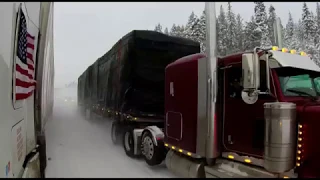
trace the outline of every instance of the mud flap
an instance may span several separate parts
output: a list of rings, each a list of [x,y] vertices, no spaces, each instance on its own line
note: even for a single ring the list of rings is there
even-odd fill
[[[41,177],[40,168],[40,159],[39,152],[35,152],[31,158],[30,158],[28,162],[26,162],[22,176],[22,178],[39,178]]]
[[[46,147],[46,142],[45,135],[44,133],[40,133],[42,134],[38,135],[37,140],[39,142],[37,142],[39,146],[38,148],[40,164],[40,172],[41,178],[45,178],[45,171],[47,164]]]

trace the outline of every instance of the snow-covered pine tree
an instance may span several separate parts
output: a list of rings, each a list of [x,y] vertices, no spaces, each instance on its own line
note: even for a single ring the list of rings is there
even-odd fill
[[[320,44],[320,5],[317,1],[316,6],[316,21],[315,25],[317,30],[316,33],[315,43],[319,46]]]
[[[221,4],[220,9],[220,15],[219,13],[217,20],[218,18],[217,24],[218,22],[218,26],[217,39],[218,39],[217,44],[217,48],[220,56],[225,56],[227,53],[227,44],[228,46],[227,39],[227,31],[228,25],[224,9],[223,8]]]
[[[226,38],[227,52],[225,53],[230,54],[236,51],[236,20],[234,12],[232,11],[232,7],[230,2],[228,2],[228,8],[226,17],[227,21],[227,33]]]
[[[164,34],[169,35],[169,32],[167,26],[164,31]]]
[[[295,25],[291,14],[289,11],[289,16],[287,24],[285,29],[284,38],[284,47],[286,47],[292,49],[299,49],[299,42],[298,37],[295,31]]]
[[[272,45],[275,45],[276,41],[275,43],[274,28],[274,23],[276,19],[275,7],[274,9],[273,5],[270,5],[269,10],[268,22],[267,22],[269,37],[270,40]]]
[[[309,54],[313,55],[316,49],[315,47],[314,40],[314,36],[316,31],[315,27],[314,16],[313,18],[313,13],[309,11],[309,8],[308,8],[306,3],[304,1],[302,11],[302,24],[303,30],[302,28],[303,33],[303,37],[302,46],[301,48]]]
[[[155,27],[154,31],[161,32],[162,34],[162,27],[160,23],[158,23]]]
[[[315,41],[316,53],[314,54],[314,58],[316,62],[318,65],[319,67],[320,65],[320,6],[318,2],[316,4],[316,13],[315,22],[316,20],[315,24],[316,28],[317,32],[316,30]]]
[[[236,28],[235,35],[235,52],[239,52],[244,50],[243,44],[244,42],[244,34],[243,34],[244,32],[242,19],[240,14],[237,14],[236,21],[235,30]]]
[[[194,39],[193,35],[194,33],[194,29],[197,22],[197,18],[198,19],[196,15],[194,13],[193,11],[189,17],[188,21],[185,28],[185,37],[193,40]]]
[[[182,24],[182,26],[178,25],[177,28],[176,36],[179,37],[185,37],[185,28]]]
[[[300,18],[296,24],[295,22],[295,33],[294,33],[297,37],[299,44],[298,49],[296,49],[300,51],[303,49],[301,49],[303,45],[301,44],[303,44],[304,36],[304,31],[303,33],[304,29],[303,24]]]
[[[263,47],[267,47],[271,46],[271,41],[270,41],[268,33],[267,18],[266,8],[263,2],[254,2],[255,4],[254,13],[255,11],[255,19],[256,27],[254,30],[254,34],[256,34],[256,38],[253,43],[256,45]],[[261,43],[258,43],[259,42]]]
[[[178,29],[177,27],[174,23],[171,29],[169,34],[172,36],[177,36],[178,32],[177,33]]]
[[[198,42],[201,43],[201,31],[200,20],[198,17],[195,22],[192,34],[192,38],[193,40]]]
[[[203,11],[201,16],[200,17],[199,22],[199,26],[200,38],[199,36],[200,44],[201,52],[205,52],[205,48],[206,44],[205,45],[206,39],[206,16],[205,11]]]
[[[256,31],[257,27],[254,16],[251,16],[251,20],[247,22],[246,23],[244,30],[244,36],[245,36],[243,44],[244,44],[244,50],[253,50],[253,48],[259,46],[260,44],[260,40],[259,38],[260,34],[259,30],[258,32]]]

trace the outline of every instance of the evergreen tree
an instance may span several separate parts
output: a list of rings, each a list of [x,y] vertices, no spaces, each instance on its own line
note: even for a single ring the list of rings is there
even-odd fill
[[[169,35],[169,32],[167,26],[164,31],[164,34]]]
[[[220,13],[217,19],[218,19],[217,22],[219,24],[218,28],[217,37],[218,41],[217,42],[217,47],[219,54],[219,55],[224,56],[227,54],[227,48],[228,43],[227,36],[227,31],[228,25],[225,13],[223,8],[221,4],[220,9]]]
[[[205,48],[206,36],[206,16],[205,11],[203,11],[201,17],[200,15],[199,23],[199,27],[200,37],[199,35],[200,44],[201,52],[205,52]]]
[[[256,38],[253,43],[258,46],[267,47],[271,45],[271,42],[269,38],[267,22],[267,15],[264,3],[262,2],[254,2],[255,4],[255,13],[254,20],[255,18],[256,27],[254,30],[255,38]],[[259,42],[261,43],[258,43]]]
[[[181,26],[178,25],[177,27],[176,36],[179,37],[185,37],[185,27],[183,25]]]
[[[248,23],[247,21],[245,27],[244,32],[244,36],[247,38],[244,38],[244,50],[253,50],[253,48],[258,46],[260,45],[260,41],[259,37],[260,33],[256,31],[257,27],[256,23],[255,22],[254,16],[251,16],[251,19]]]
[[[194,39],[193,35],[194,37],[194,33],[198,19],[196,15],[194,13],[193,11],[189,17],[188,21],[185,28],[185,37],[193,40]]]
[[[235,52],[239,52],[244,50],[243,44],[244,42],[244,35],[243,37],[244,32],[242,19],[239,13],[236,18],[235,33]]]
[[[318,2],[316,4],[316,18],[315,16],[316,22],[315,24],[317,31],[316,30],[315,42],[317,45],[318,47],[320,44],[320,6]]]
[[[170,31],[170,35],[173,36],[177,36],[178,33],[178,29],[176,25],[174,23]]]
[[[316,30],[315,27],[315,23],[313,15],[313,13],[309,11],[309,8],[308,8],[306,3],[303,3],[302,16],[302,28],[303,36],[302,47],[300,47],[306,51],[310,54],[314,54],[315,50],[314,42],[314,38]]]
[[[235,15],[232,10],[232,7],[230,2],[228,2],[228,6],[227,17],[226,16],[227,22],[227,33],[226,38],[227,52],[225,53],[229,54],[232,53],[236,51],[236,22]]]
[[[155,27],[154,31],[161,32],[162,34],[162,27],[159,22]]]
[[[269,9],[268,24],[267,22],[268,28],[269,38],[271,42],[272,45],[275,45],[276,41],[275,43],[274,28],[274,22],[276,21],[276,17],[275,8],[271,5],[270,5]]]
[[[200,20],[201,19],[197,18],[195,23],[194,26],[192,34],[192,38],[193,40],[198,42],[201,43],[201,38],[202,40],[201,36],[202,35],[201,33],[201,29]]]
[[[320,66],[320,6],[318,2],[316,4],[316,10],[315,25],[316,29],[315,42],[315,46],[316,52],[313,56],[313,60],[314,59],[318,66]]]
[[[295,37],[295,27],[293,19],[291,14],[289,11],[289,18],[285,29],[284,42],[284,46],[291,49],[296,49],[300,46],[299,45],[297,42],[298,40],[296,35]]]
[[[299,51],[302,46],[302,43],[304,39],[304,34],[303,30],[304,32],[303,28],[304,30],[303,24],[301,20],[302,19],[299,19],[295,26],[295,33],[298,39],[299,43]]]

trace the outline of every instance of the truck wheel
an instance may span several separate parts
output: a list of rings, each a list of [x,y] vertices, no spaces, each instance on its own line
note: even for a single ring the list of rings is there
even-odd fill
[[[111,137],[112,141],[114,144],[118,144],[121,137],[120,135],[119,128],[119,124],[116,122],[112,122],[111,133]]]
[[[123,133],[123,145],[126,155],[130,157],[134,157],[135,156],[134,153],[134,143],[133,134],[133,130],[132,128],[128,128],[125,131],[124,135]]]
[[[155,145],[151,133],[147,131],[147,132],[143,134],[142,139],[141,150],[145,160],[148,165],[152,166],[161,164],[162,162],[165,158],[165,151],[166,151],[163,145],[164,144],[158,144],[158,146]]]

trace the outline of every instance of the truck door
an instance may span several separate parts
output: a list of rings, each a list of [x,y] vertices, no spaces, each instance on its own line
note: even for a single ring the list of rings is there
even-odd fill
[[[241,63],[237,64],[233,64],[230,68],[226,68],[224,73],[225,73],[224,85],[225,90],[224,99],[224,112],[223,135],[223,145],[226,151],[230,151],[251,156],[261,157],[263,153],[264,125],[263,103],[268,102],[275,101],[268,95],[259,95],[259,98],[257,102],[253,104],[246,104],[242,99],[241,95],[242,87],[241,83],[242,77],[242,72]],[[265,63],[261,63],[261,79],[260,81],[262,85],[265,84]]]

